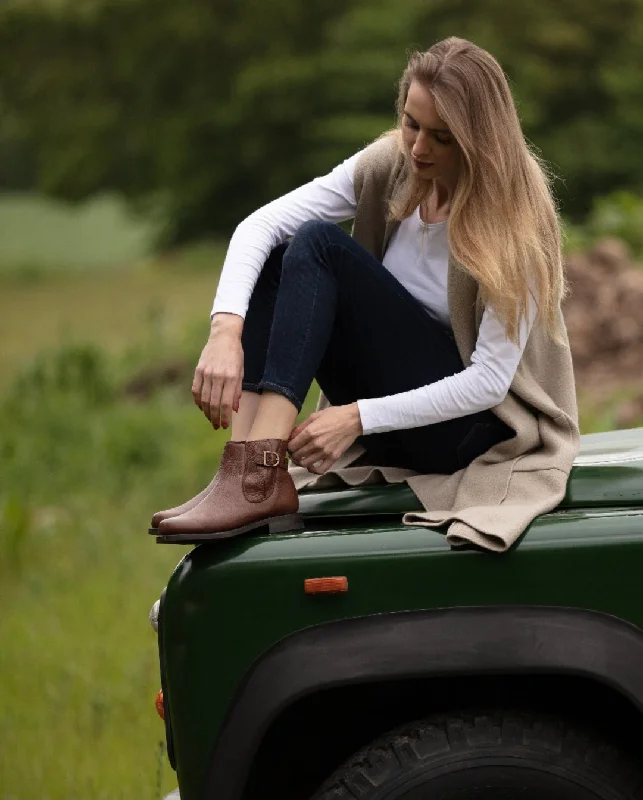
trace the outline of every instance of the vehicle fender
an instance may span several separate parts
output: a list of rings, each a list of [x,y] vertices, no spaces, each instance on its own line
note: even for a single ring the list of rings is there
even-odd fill
[[[242,681],[231,704],[212,755],[206,797],[221,800],[241,800],[248,771],[262,739],[272,722],[294,701],[322,689],[374,681],[422,677],[539,674],[578,675],[605,683],[629,699],[639,710],[643,711],[643,630],[609,614],[574,608],[504,606],[500,607],[465,607],[383,614],[325,623],[290,635],[273,646],[254,663]]]

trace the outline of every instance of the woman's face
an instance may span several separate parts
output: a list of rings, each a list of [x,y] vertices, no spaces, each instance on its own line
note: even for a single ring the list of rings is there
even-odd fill
[[[460,149],[445,123],[437,113],[431,92],[415,80],[410,85],[404,109],[402,124],[403,141],[414,172],[422,179],[440,179],[446,183],[456,185],[460,167]]]

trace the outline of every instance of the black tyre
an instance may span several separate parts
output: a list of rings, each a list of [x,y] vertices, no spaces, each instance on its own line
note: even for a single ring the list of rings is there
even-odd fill
[[[593,732],[561,720],[538,715],[507,712],[490,712],[479,715],[436,716],[407,725],[389,733],[357,753],[320,788],[312,800],[489,800],[643,800],[643,771],[635,759]]]

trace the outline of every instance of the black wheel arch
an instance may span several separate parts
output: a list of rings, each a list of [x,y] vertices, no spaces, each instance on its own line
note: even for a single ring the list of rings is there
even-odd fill
[[[281,640],[259,658],[244,677],[231,704],[212,754],[205,796],[209,800],[242,800],[251,764],[269,727],[291,706],[308,695],[326,689],[401,679],[481,676],[558,675],[583,677],[608,686],[628,701],[640,715],[643,710],[643,630],[613,615],[583,609],[539,606],[500,606],[496,607],[465,607],[390,613],[326,623],[299,631]]]

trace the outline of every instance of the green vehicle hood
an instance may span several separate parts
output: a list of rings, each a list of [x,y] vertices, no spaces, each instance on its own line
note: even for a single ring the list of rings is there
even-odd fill
[[[419,506],[407,484],[383,485],[318,492],[302,492],[299,503],[307,525],[303,532],[269,535],[265,532],[193,548],[180,562],[171,577],[164,598],[161,630],[169,716],[172,722],[182,799],[201,798],[212,750],[225,715],[245,674],[271,647],[292,633],[331,621],[422,609],[521,604],[594,609],[643,626],[643,606],[640,595],[640,568],[643,561],[643,428],[584,436],[564,500],[558,508],[533,520],[518,544],[502,555],[450,549],[444,535],[448,526],[429,528],[402,525],[401,514]],[[307,595],[304,590],[305,579],[346,575],[349,591],[338,595]]]
[[[640,575],[643,562],[643,508],[561,509],[534,519],[518,547],[502,554],[450,549],[442,530],[405,526],[394,516],[307,519],[305,532],[246,537],[195,547],[178,565],[169,582],[164,598],[160,636],[163,642],[166,698],[171,722],[182,799],[202,798],[213,748],[227,712],[248,671],[270,648],[293,633],[329,622],[414,610],[523,605],[594,609],[643,627]],[[342,594],[305,594],[307,578],[347,577],[348,591]]]

